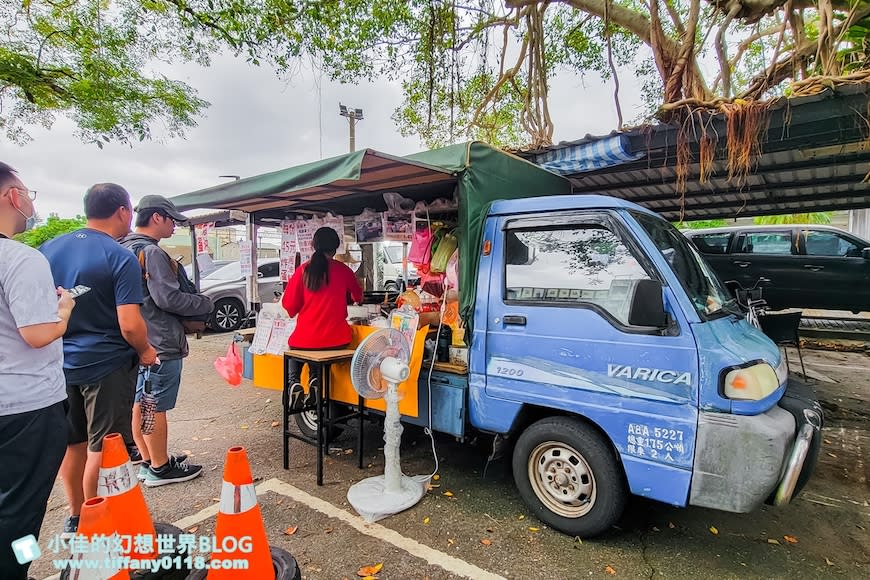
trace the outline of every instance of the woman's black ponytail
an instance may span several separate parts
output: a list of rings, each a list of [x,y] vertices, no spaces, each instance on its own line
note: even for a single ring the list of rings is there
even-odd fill
[[[313,240],[314,253],[303,275],[303,281],[306,287],[310,291],[315,292],[329,283],[329,259],[334,255],[340,244],[339,236],[335,230],[325,227],[321,227],[315,232]]]

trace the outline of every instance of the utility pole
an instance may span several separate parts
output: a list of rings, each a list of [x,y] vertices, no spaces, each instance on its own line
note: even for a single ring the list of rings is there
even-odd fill
[[[361,279],[362,285],[365,290],[374,290],[375,276],[374,253],[374,245],[370,243],[361,244],[362,256],[362,266],[357,272],[357,277]],[[340,103],[340,115],[346,117],[349,123],[349,150],[351,153],[355,151],[355,128],[356,122],[363,119],[363,109],[352,108]]]
[[[349,123],[349,152],[355,152],[355,129],[356,121],[363,119],[363,110],[356,108],[350,108],[340,103],[340,115],[347,118]]]

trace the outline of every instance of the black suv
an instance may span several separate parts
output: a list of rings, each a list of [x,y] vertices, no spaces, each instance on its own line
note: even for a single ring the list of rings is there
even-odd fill
[[[704,256],[723,281],[735,280],[746,288],[753,287],[761,277],[771,280],[763,286],[763,297],[772,309],[809,308],[858,312],[870,310],[870,243],[844,231],[832,227],[809,225],[786,225],[782,226],[756,226],[715,228],[683,232]]]

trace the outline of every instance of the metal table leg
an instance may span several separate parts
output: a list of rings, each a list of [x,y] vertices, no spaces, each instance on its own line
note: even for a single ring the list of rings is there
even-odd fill
[[[316,442],[317,450],[316,482],[318,486],[323,486],[323,448],[325,440],[324,434],[323,397],[323,390],[324,386],[323,379],[323,363],[317,365],[318,384],[315,393],[316,401],[317,427],[317,438]]]
[[[283,469],[289,470],[289,422],[290,402],[289,391],[292,385],[289,384],[289,367],[288,356],[283,356],[283,377],[282,410],[283,430],[282,434],[283,450]]]

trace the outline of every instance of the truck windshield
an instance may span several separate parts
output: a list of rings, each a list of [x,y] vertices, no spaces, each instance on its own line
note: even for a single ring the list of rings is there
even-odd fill
[[[680,232],[664,219],[638,212],[632,212],[633,216],[644,229],[675,273],[702,319],[718,318],[733,311],[733,301],[716,275],[694,247]]]

